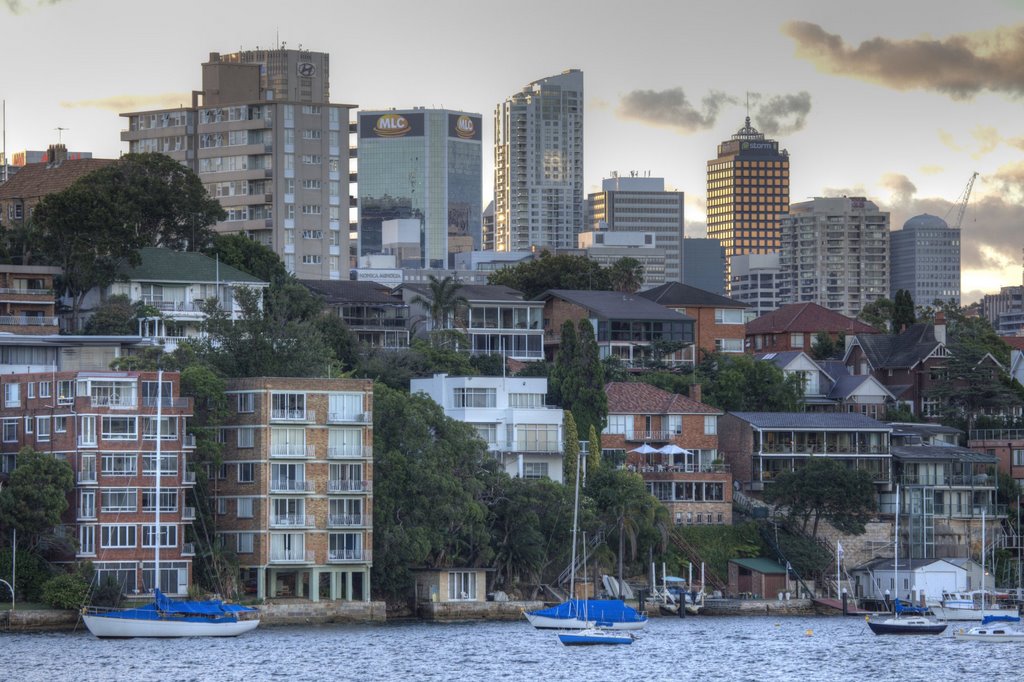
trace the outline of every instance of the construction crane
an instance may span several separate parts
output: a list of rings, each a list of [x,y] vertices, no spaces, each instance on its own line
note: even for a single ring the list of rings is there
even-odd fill
[[[978,176],[978,172],[973,172],[964,190],[960,196],[950,208],[945,217],[950,228],[956,229],[960,229],[961,225],[975,181]],[[957,211],[955,223],[949,225],[948,220],[950,215],[955,209]]]

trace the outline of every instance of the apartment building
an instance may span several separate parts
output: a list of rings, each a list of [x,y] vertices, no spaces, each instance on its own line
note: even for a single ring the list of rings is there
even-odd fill
[[[0,333],[42,335],[57,334],[58,328],[54,290],[54,279],[62,273],[61,268],[46,266],[0,264]]]
[[[180,396],[179,374],[165,371],[160,379],[157,372],[58,371],[4,375],[2,379],[3,401],[1,410],[3,470],[10,471],[16,465],[18,449],[27,446],[68,462],[75,472],[76,486],[63,531],[76,542],[76,559],[92,562],[98,582],[113,577],[128,597],[145,595],[154,585],[154,557],[157,541],[160,546],[160,589],[170,595],[185,595],[192,580],[193,545],[186,541],[186,531],[196,517],[194,508],[187,505],[186,494],[196,481],[188,466],[195,440],[186,434],[193,401]],[[158,435],[160,456],[160,492],[158,501],[156,486]],[[156,516],[158,504],[160,520],[157,533]]]
[[[229,415],[221,434],[223,445],[223,465],[211,473],[211,488],[215,501],[216,534],[239,558],[241,585],[257,598],[298,597],[314,600],[369,601],[372,551],[372,380],[260,377],[230,380],[227,388]]]

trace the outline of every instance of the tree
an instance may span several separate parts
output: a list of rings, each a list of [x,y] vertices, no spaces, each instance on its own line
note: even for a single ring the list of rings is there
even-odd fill
[[[600,437],[594,425],[591,425],[588,436],[588,445],[587,468],[588,473],[599,469],[602,465],[602,450]]]
[[[806,533],[808,523],[813,520],[810,536],[816,539],[820,520],[825,519],[843,533],[859,535],[865,533],[865,524],[875,509],[875,490],[871,475],[864,471],[853,469],[826,457],[810,457],[804,466],[796,470],[779,474],[770,486],[766,486],[765,497],[771,503],[786,508],[790,517],[802,521],[802,527]]]
[[[548,375],[548,399],[553,404],[565,407],[562,399],[564,383],[569,392],[575,388],[569,385],[577,353],[577,340],[576,327],[571,320],[566,320],[562,325],[558,341],[558,350]]]
[[[582,472],[582,463],[578,464],[580,453],[580,444],[575,420],[571,411],[565,411],[563,429],[563,481],[570,487],[575,486],[578,468]]]
[[[893,301],[887,298],[880,298],[865,305],[861,310],[858,316],[860,320],[870,325],[882,333],[890,333],[892,330],[892,324],[894,309],[895,305]]]
[[[834,342],[829,333],[822,331],[816,334],[812,343],[811,356],[816,360],[823,360],[832,359],[842,355],[845,349],[845,333],[840,332],[837,339]]]
[[[229,265],[269,283],[273,284],[287,280],[291,277],[287,271],[282,261],[274,251],[261,243],[242,234],[216,234],[206,251],[206,255],[219,259],[221,263]]]
[[[803,381],[799,374],[787,375],[773,363],[758,360],[746,355],[725,355],[716,353],[705,357],[698,369],[698,379],[705,387],[701,401],[727,411],[797,411],[803,396]]]
[[[637,292],[643,285],[645,267],[636,259],[628,257],[622,257],[608,268],[609,279],[613,290],[631,294]]]
[[[33,220],[38,230],[41,257],[51,264],[63,269],[56,288],[72,300],[72,327],[77,330],[81,305],[86,292],[95,287],[104,288],[114,282],[123,266],[140,264],[139,249],[150,246],[197,250],[205,246],[212,236],[211,225],[227,216],[219,203],[208,195],[197,175],[165,154],[127,154],[117,162],[84,176],[62,191],[45,196],[35,209]]]
[[[128,295],[112,295],[98,307],[86,323],[82,333],[89,335],[137,335],[139,331],[138,320],[141,315],[154,316],[159,313],[155,310],[141,304],[133,304]]]
[[[896,293],[893,303],[891,328],[895,334],[908,328],[916,322],[916,313],[913,299],[909,291],[900,288]]]
[[[51,534],[52,530],[61,523],[61,517],[68,507],[67,497],[75,487],[74,474],[69,464],[50,455],[42,454],[25,445],[18,453],[16,461],[17,465],[10,475],[7,484],[0,491],[0,527],[17,530],[24,533],[25,540],[30,547],[38,545],[41,537]]]
[[[612,290],[609,270],[602,268],[594,261],[584,256],[564,255],[555,255],[543,250],[537,258],[508,266],[489,275],[488,283],[494,285],[503,285],[522,292],[525,299],[533,299],[551,289],[600,290]]]
[[[569,395],[563,390],[563,400],[573,412],[578,427],[581,433],[589,433],[590,427],[603,430],[608,411],[607,396],[604,389],[605,385],[604,367],[601,361],[593,327],[589,320],[585,319],[579,321],[577,334],[578,344],[578,351],[575,361],[575,375],[578,381]]]
[[[468,304],[468,300],[459,291],[462,286],[453,276],[447,276],[440,278],[430,274],[428,286],[429,292],[427,296],[418,295],[412,299],[410,303],[424,306],[427,310],[432,323],[432,331],[453,329],[458,312]]]

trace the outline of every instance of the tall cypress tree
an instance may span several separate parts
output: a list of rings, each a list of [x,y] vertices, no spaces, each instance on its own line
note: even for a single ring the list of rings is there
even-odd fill
[[[590,425],[588,442],[589,440],[587,463],[587,468],[588,474],[593,474],[599,469],[602,463],[602,450],[600,437],[595,427]]]
[[[901,289],[896,292],[894,300],[892,327],[893,333],[899,333],[915,323],[916,319],[915,310],[915,304],[909,291]]]
[[[563,396],[567,393],[563,387],[573,370],[576,359],[578,342],[575,326],[572,322],[567,320],[562,325],[558,351],[548,377],[548,395],[550,403],[569,409],[563,402]]]
[[[563,482],[567,485],[571,486],[575,485],[575,480],[577,468],[577,462],[579,458],[580,448],[577,429],[575,420],[571,411],[565,410],[564,414],[563,437]]]
[[[599,432],[603,429],[607,413],[607,396],[604,390],[604,368],[599,356],[599,351],[591,322],[584,318],[578,323],[577,346],[574,371],[571,375],[571,380],[562,389],[563,407],[573,410],[579,432],[589,434],[591,426]]]

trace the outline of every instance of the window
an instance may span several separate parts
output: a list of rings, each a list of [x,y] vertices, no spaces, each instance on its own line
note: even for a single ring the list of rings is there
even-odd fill
[[[101,527],[101,546],[104,548],[133,548],[137,546],[136,535],[136,526],[132,525],[105,525]],[[99,571],[97,571],[97,578],[99,578]]]
[[[95,555],[95,526],[91,525],[81,525],[80,529],[78,554],[83,555]]]
[[[742,339],[715,339],[715,349],[717,352],[734,353],[742,353],[744,350],[744,343]]]
[[[173,383],[170,381],[142,381],[141,386],[143,405],[149,407],[155,407],[159,398],[161,404],[165,407],[173,405]],[[183,291],[175,297],[177,303],[183,303],[180,297],[184,297],[184,292]],[[166,302],[168,297],[167,294],[161,294],[161,298]],[[170,288],[163,290],[169,292]]]
[[[251,462],[241,462],[237,464],[237,479],[239,483],[250,483],[254,481],[254,464]]]
[[[271,418],[278,420],[284,419],[297,420],[304,420],[306,416],[305,412],[306,408],[305,397],[305,393],[272,393],[272,411]]]
[[[803,333],[791,333],[790,336],[790,344],[792,348],[804,348],[804,337]]]
[[[217,515],[226,515],[228,511],[228,500],[225,498],[217,498]]]
[[[237,413],[250,413],[254,412],[255,398],[255,393],[249,392],[247,393],[241,393],[237,395]]]
[[[177,440],[178,434],[178,418],[174,416],[169,417],[161,417],[159,426],[160,440]],[[156,440],[158,429],[157,417],[143,417],[144,440]]]
[[[737,309],[715,309],[715,320],[716,324],[735,324],[740,325],[744,324],[744,319],[743,310]]]
[[[101,460],[101,471],[104,476],[135,476],[137,472],[137,457],[133,454],[104,454]]]
[[[61,380],[57,382],[58,394],[58,398],[57,403],[60,405],[72,405],[75,397],[74,384],[73,380]]]
[[[161,453],[160,462],[161,476],[176,476],[178,472],[178,455],[174,453],[169,454]],[[143,476],[155,476],[156,472],[156,454],[152,453],[143,453]]]
[[[358,393],[349,393],[345,394],[329,394],[329,413],[328,417],[330,422],[349,421],[354,421],[362,415],[363,411],[363,395]]]
[[[673,435],[681,435],[683,431],[682,415],[666,415],[666,422],[669,433]]]
[[[80,429],[78,439],[80,445],[84,446],[88,445],[95,446],[97,441],[96,436],[96,416],[81,416]]]
[[[704,431],[705,435],[713,435],[717,434],[717,415],[706,415],[704,418]]]
[[[177,533],[178,529],[176,525],[168,524],[160,524],[160,547],[170,547],[172,548],[177,546]],[[144,525],[142,528],[142,547],[154,547],[156,543],[156,538],[157,534],[155,525]]]
[[[314,264],[322,264],[322,257],[319,255],[302,255],[302,263],[307,265]]]
[[[33,427],[33,418],[28,416],[24,417],[25,423],[25,434],[28,435],[32,434],[34,430]]]
[[[17,383],[9,383],[4,385],[4,395],[5,407],[20,407],[20,385]]]
[[[26,385],[27,390],[26,395],[26,399],[31,399],[35,397],[35,382],[27,382]]]
[[[237,448],[254,448],[254,428],[246,427],[239,427],[237,431]]]
[[[160,494],[161,505],[160,508],[161,512],[173,512],[177,511],[178,501],[178,490],[165,490],[161,489]],[[156,489],[144,489],[142,492],[142,510],[150,512],[155,511],[156,503]]]
[[[457,572],[453,571],[448,574],[448,601],[466,600],[471,601],[476,599],[476,575],[472,572]]]
[[[51,383],[42,381],[38,385],[38,393],[40,398],[47,398],[51,397]]]
[[[559,436],[559,426],[551,424],[516,424],[515,429],[515,448],[522,451],[541,452],[561,452],[561,447]]]
[[[237,498],[237,518],[252,518],[254,515],[254,509],[253,498],[245,497]]]
[[[454,408],[492,408],[496,406],[496,389],[492,388],[454,388]]]
[[[135,489],[127,488],[110,488],[101,490],[101,503],[102,511],[107,512],[122,512],[135,511],[137,507],[136,494]]]
[[[254,552],[254,541],[255,533],[239,533],[237,536],[237,552],[241,554],[250,554]]]
[[[1024,466],[1024,449],[1012,449],[1012,466]]]
[[[137,419],[133,417],[123,417],[103,416],[101,421],[102,429],[102,438],[105,440],[135,440],[138,438],[137,427]]]
[[[545,399],[545,394],[539,393],[510,393],[508,397],[510,408],[535,408],[544,407]]]
[[[548,473],[548,463],[544,462],[524,462],[524,479],[540,479],[549,478]]]

